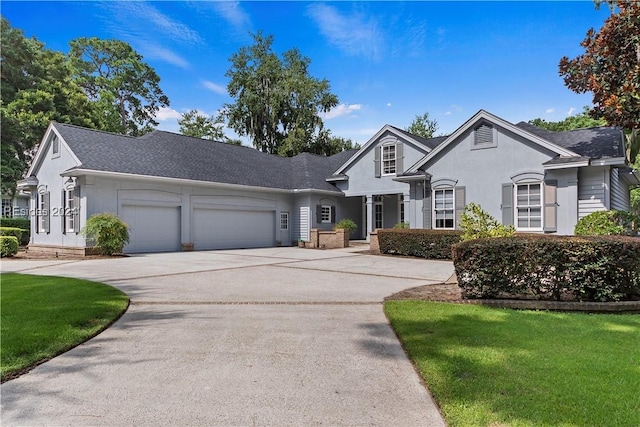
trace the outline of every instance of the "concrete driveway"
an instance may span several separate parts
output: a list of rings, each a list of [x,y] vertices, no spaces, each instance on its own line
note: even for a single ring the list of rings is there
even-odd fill
[[[126,258],[83,260],[2,260],[2,271],[83,278],[106,282],[128,293],[132,304],[124,316],[110,328],[88,342],[1,386],[2,425],[108,425],[305,426],[309,425],[354,426],[441,426],[445,423],[386,320],[381,303],[384,297],[410,287],[443,282],[453,273],[452,263],[365,255],[358,253],[358,247],[329,251],[280,248],[139,255]]]

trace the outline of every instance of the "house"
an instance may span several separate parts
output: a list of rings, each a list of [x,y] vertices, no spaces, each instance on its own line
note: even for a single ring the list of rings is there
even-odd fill
[[[29,218],[29,203],[30,195],[24,192],[18,191],[13,196],[9,194],[2,194],[1,199],[1,211],[0,215],[4,218]]]
[[[640,184],[640,173],[625,165],[623,132],[616,128],[596,128],[554,133],[525,123],[515,125],[481,110],[451,135],[425,139],[387,124],[359,149],[327,157],[304,153],[289,159],[271,155],[246,147],[217,143],[161,131],[136,138],[56,123],[49,125],[26,178],[18,186],[31,194],[32,232],[31,250],[84,252],[88,243],[79,231],[92,214],[113,211],[129,225],[131,240],[125,252],[172,251],[259,247],[289,245],[299,239],[308,240],[311,228],[331,229],[340,218],[351,218],[358,226],[350,238],[367,238],[371,231],[407,221],[412,228],[456,229],[464,204],[475,201],[496,218],[523,231],[571,234],[578,219],[593,211],[611,209],[629,210],[629,186]]]

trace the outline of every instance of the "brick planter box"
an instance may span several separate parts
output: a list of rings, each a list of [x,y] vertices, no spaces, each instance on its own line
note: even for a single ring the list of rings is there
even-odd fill
[[[307,242],[306,247],[311,248],[330,249],[349,247],[349,230],[339,229],[332,231],[328,231],[317,229],[311,229],[310,234],[310,240]]]

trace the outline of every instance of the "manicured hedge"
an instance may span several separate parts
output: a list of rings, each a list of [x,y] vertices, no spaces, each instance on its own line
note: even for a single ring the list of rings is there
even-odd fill
[[[18,239],[13,236],[0,236],[0,257],[10,257],[14,255],[18,252]]]
[[[602,301],[640,300],[640,238],[621,236],[586,236],[582,237],[533,235],[518,235],[508,238],[479,239],[459,243],[453,247],[453,259],[456,273],[463,297],[472,299],[481,298],[521,298],[549,300]]]
[[[30,238],[30,220],[26,218],[0,218],[0,227],[6,227],[19,228],[23,230],[22,236],[19,240],[20,244],[24,246],[29,244]]]
[[[381,253],[399,255],[420,257],[430,259],[451,259],[452,255],[452,245],[459,242],[461,238],[462,232],[454,230],[405,229],[380,229],[377,231],[380,249]]]

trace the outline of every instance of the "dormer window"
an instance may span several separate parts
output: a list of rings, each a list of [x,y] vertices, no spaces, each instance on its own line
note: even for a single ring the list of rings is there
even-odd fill
[[[382,155],[383,174],[386,175],[396,174],[396,145],[395,144],[391,145],[386,145],[382,147],[382,151],[383,157]]]
[[[474,128],[473,143],[472,149],[488,148],[497,146],[497,142],[495,139],[494,128],[491,124],[483,123]]]

